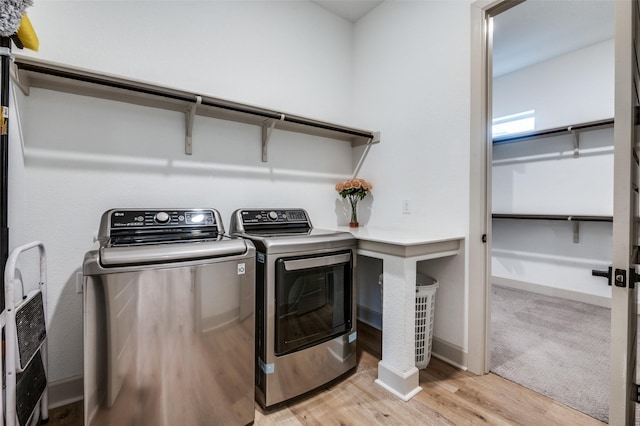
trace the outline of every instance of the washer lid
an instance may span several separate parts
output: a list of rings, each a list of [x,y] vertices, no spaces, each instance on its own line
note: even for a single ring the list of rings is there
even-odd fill
[[[217,258],[243,254],[247,252],[247,244],[245,240],[224,238],[220,240],[189,243],[155,245],[151,244],[136,246],[124,246],[120,247],[106,246],[99,249],[99,263],[106,267],[124,266],[167,263],[183,261]]]

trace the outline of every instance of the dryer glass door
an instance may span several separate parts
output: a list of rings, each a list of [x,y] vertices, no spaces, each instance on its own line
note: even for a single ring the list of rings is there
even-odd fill
[[[353,271],[351,250],[300,257],[281,258],[276,261],[276,282],[275,355],[282,355],[320,343],[346,332],[351,329]]]

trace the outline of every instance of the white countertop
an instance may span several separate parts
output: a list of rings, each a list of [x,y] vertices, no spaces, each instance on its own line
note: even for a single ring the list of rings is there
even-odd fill
[[[337,230],[350,233],[359,240],[363,240],[404,246],[419,245],[464,239],[464,235],[457,235],[437,230],[416,230],[362,226],[357,228],[352,228],[348,226],[338,226]]]
[[[360,253],[377,253],[383,255],[390,255],[405,259],[410,258],[417,260],[455,254],[459,252],[464,236],[438,230],[416,230],[382,227],[364,227],[352,228],[348,226],[338,226],[335,230],[351,233],[358,241],[358,249]]]

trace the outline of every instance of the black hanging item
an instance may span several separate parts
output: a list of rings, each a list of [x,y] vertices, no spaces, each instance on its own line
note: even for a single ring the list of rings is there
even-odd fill
[[[9,129],[10,67],[12,58],[11,51],[12,39],[17,48],[27,47],[33,50],[38,50],[38,39],[25,12],[26,8],[33,5],[33,0],[0,0],[0,7],[0,284],[0,310],[5,309],[4,290],[4,274],[9,253],[8,201]]]
[[[11,38],[3,36],[0,39],[0,102],[0,272],[1,282],[4,282],[4,275],[6,263],[9,253],[8,203],[8,159],[9,135],[8,131],[9,123],[9,104],[11,48]],[[0,291],[0,310],[4,309],[5,305],[4,294],[4,285],[2,285],[2,291]]]
[[[17,48],[22,49],[24,48],[24,46],[17,33],[13,35],[12,34],[11,39]]]

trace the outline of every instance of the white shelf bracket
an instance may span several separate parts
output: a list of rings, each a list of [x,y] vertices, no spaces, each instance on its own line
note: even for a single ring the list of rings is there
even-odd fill
[[[355,179],[359,172],[367,156],[372,145],[380,142],[380,132],[374,132],[373,137],[368,139],[363,152],[361,155],[359,160],[353,172],[352,179]]]
[[[192,135],[194,120],[196,112],[197,106],[202,103],[202,97],[197,94],[195,103],[189,105],[185,114],[185,155],[192,155]]]
[[[572,224],[573,230],[573,242],[575,243],[579,243],[579,221],[574,221],[570,215],[567,219]]]
[[[10,69],[10,76],[14,83],[22,92],[26,96],[30,96],[30,85],[28,76],[24,73],[21,73],[12,62]]]
[[[374,132],[373,133],[373,137],[369,139],[368,143],[371,144],[375,144],[379,143],[381,139],[381,135],[380,131],[376,131]]]
[[[573,139],[574,154],[573,157],[578,159],[579,155],[579,132],[575,130],[574,129],[573,131],[571,126],[567,129],[572,133]]]
[[[268,162],[268,145],[271,137],[272,131],[275,127],[276,121],[275,119],[268,119],[263,122],[262,131],[262,162]],[[281,113],[280,120],[281,121],[285,120],[285,115]]]

